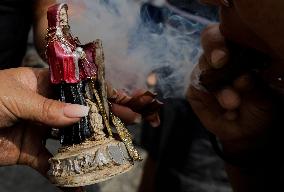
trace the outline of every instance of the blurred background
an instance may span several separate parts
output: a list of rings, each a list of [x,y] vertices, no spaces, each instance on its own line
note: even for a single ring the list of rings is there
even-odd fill
[[[144,160],[136,164],[134,168],[129,172],[99,184],[85,187],[87,192],[151,192],[154,186],[159,186],[157,191],[162,191],[163,186],[167,191],[202,192],[231,192],[224,170],[222,162],[215,154],[207,138],[203,137],[202,129],[184,101],[185,92],[189,82],[189,75],[201,52],[199,36],[203,28],[218,21],[218,11],[215,7],[211,7],[200,4],[197,0],[171,0],[167,1],[159,0],[66,0],[69,6],[70,25],[74,36],[78,36],[82,44],[98,39],[102,39],[106,58],[106,77],[115,87],[131,92],[138,88],[146,88],[158,93],[159,98],[171,104],[180,103],[173,108],[167,107],[161,112],[163,122],[161,128],[153,128],[143,123],[129,127],[135,143],[142,155]],[[59,191],[49,181],[30,168],[21,166],[0,167],[0,192]],[[42,67],[48,67],[37,54],[34,48],[31,31],[28,46],[28,50],[23,61],[23,66]],[[51,152],[55,154],[60,144],[56,141],[50,140],[46,143]],[[181,119],[168,120],[166,116],[182,116],[189,113],[192,117],[192,121]],[[168,180],[172,185],[166,185]],[[175,190],[170,190],[172,186]]]

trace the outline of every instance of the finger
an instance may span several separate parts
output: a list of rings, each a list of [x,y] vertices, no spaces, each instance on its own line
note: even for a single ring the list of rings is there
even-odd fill
[[[52,84],[50,83],[50,79],[49,70],[47,69],[32,68],[24,67],[20,67],[22,68],[18,68],[15,70],[10,70],[11,74],[12,72],[11,76],[14,76],[18,79],[16,80],[32,90],[39,93],[40,94],[49,98],[52,98],[53,94]],[[10,71],[5,71],[8,72]]]
[[[157,100],[155,99],[157,95],[149,91],[139,90],[135,92],[134,92],[132,96],[131,100],[128,101],[125,105],[130,108],[134,111],[139,113],[143,113],[146,112],[147,114],[147,110],[152,110],[149,108],[153,107],[152,111],[153,110],[155,111],[156,106],[158,110],[160,104],[162,104]]]
[[[215,24],[208,27],[202,32],[201,37],[201,42],[204,52],[204,54],[210,66],[214,68],[220,68],[222,67],[228,62],[229,58],[229,52],[227,48],[226,42],[219,29],[219,24]]]
[[[153,94],[150,94],[152,93],[143,89],[140,89],[135,91],[129,96],[125,91],[121,90],[118,90],[116,94],[117,95],[115,101],[115,103],[124,105],[126,104],[127,106],[129,102],[130,104],[133,100],[137,101],[139,100],[141,104],[148,103],[150,101],[152,101],[154,96],[157,96]]]
[[[20,82],[17,87],[14,87],[12,94],[6,93],[10,96],[4,98],[5,106],[9,112],[15,117],[38,122],[48,125],[52,126],[57,127],[65,126],[79,121],[79,118],[88,114],[88,107],[79,105],[75,105],[67,104],[61,102],[48,99],[36,93],[38,90],[44,95],[49,95],[48,88],[48,71],[44,69],[20,68],[16,70],[7,70],[5,74],[11,73],[11,77],[12,76],[16,78],[16,83]]]
[[[48,98],[55,98],[55,93],[51,83],[50,82],[50,76],[49,69],[33,69],[34,72],[36,76],[37,80],[37,91],[39,94],[44,96]]]
[[[24,128],[19,125],[16,129],[24,129],[24,131],[21,139],[20,150],[20,154],[18,160],[18,164],[22,164],[27,165],[35,169],[39,172],[45,176],[49,168],[49,164],[48,161],[52,156],[52,154],[47,150],[43,144],[43,142],[46,132],[46,128],[44,127],[38,126],[38,127],[32,124],[26,123],[26,125]]]
[[[47,177],[47,173],[49,169],[50,165],[48,161],[52,156],[52,155],[43,145],[41,149],[40,149],[38,154],[28,161],[28,166],[32,167],[33,168],[46,177]]]
[[[221,107],[222,107],[227,110],[234,110],[238,108],[240,106],[241,100],[239,95],[234,89],[230,88],[226,88],[220,91],[216,94],[216,97]]]
[[[193,82],[196,86],[197,83],[195,82],[197,82],[203,86],[208,90],[210,91],[214,91],[218,90],[222,88],[227,84],[230,83],[230,79],[232,78],[230,74],[231,72],[231,68],[224,67],[224,68],[219,69],[215,69],[211,67],[208,61],[205,56],[206,55],[202,55],[200,58],[198,65],[196,66],[193,72],[192,77]],[[196,74],[196,70],[197,68],[197,72]],[[201,86],[197,86],[195,87],[199,87]]]
[[[142,119],[141,115],[135,112],[134,112],[129,108],[121,105],[115,104],[113,102],[111,109],[112,112],[117,116],[126,124],[140,123],[142,120]]]
[[[216,69],[222,68],[228,61],[229,58],[228,53],[227,51],[220,49],[213,49],[209,57],[210,57],[210,66]]]
[[[214,120],[215,119],[219,119],[219,117],[221,113],[221,109],[216,100],[210,93],[203,92],[198,90],[192,86],[190,86],[189,89],[187,97],[193,109],[200,118],[202,120],[204,119],[209,122]],[[205,124],[207,124],[206,121]]]
[[[36,170],[48,179],[48,171],[50,167],[49,160],[52,156],[53,156],[43,144],[46,132],[46,127],[40,127],[42,126],[37,127],[32,124],[27,124],[26,131],[22,138],[21,149],[18,161],[18,164],[21,164],[26,165]],[[62,191],[75,192],[79,192],[84,191],[83,188],[79,187],[77,188],[61,188]]]
[[[24,90],[15,98],[9,98],[11,99],[8,106],[9,111],[19,118],[39,122],[51,126],[56,127],[60,127],[72,124],[79,121],[80,117],[86,116],[88,115],[89,107],[81,105],[73,104],[69,104],[49,99],[46,98],[32,91]]]
[[[52,156],[52,154],[44,147],[42,147],[37,156],[30,160],[28,166],[29,166],[36,170],[48,179],[47,173],[50,167],[50,165],[48,161]],[[66,188],[62,187],[60,189],[64,192],[83,192],[85,191],[83,187]]]
[[[214,95],[200,91],[195,88],[192,86],[190,86],[189,89],[187,96],[188,100],[190,103],[195,113],[199,118],[203,125],[212,132],[217,135],[221,138],[229,138],[235,134],[236,129],[236,125],[232,121],[228,121],[224,117],[224,110],[219,104]]]
[[[107,92],[108,100],[114,103],[118,104],[122,104],[122,105],[126,103],[130,100],[131,100],[131,97],[122,90],[117,90],[113,88],[112,87],[110,84],[107,84]]]
[[[131,97],[127,95],[125,91],[121,90],[118,90],[117,92],[117,96],[115,100],[115,103],[120,104],[124,104],[131,100]]]
[[[133,97],[138,97],[138,96],[142,95],[148,91],[145,89],[136,89],[138,90],[133,91],[131,95]]]
[[[243,75],[242,75],[236,79],[233,83],[233,85],[234,89],[240,92],[246,92],[252,90],[254,86],[254,82],[250,75],[249,74],[245,74]]]
[[[147,121],[152,127],[158,127],[160,124],[160,118],[158,113],[154,113],[154,114],[149,115],[144,118],[146,122]]]

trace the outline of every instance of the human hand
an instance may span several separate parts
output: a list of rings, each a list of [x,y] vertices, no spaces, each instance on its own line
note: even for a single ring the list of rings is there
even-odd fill
[[[227,65],[231,65],[230,57],[234,54],[228,48],[225,40],[219,30],[219,26],[215,25],[210,27],[203,32],[202,37],[202,45],[204,49],[204,53],[201,57],[199,63],[193,72],[192,77],[193,82],[190,86],[188,92],[188,99],[193,109],[202,123],[207,129],[218,137],[223,145],[225,153],[234,156],[244,156],[249,153],[265,146],[268,141],[268,132],[270,132],[278,115],[277,112],[278,99],[268,87],[263,83],[250,71],[242,71],[231,81],[226,82],[216,81],[223,84],[220,87],[216,86],[209,92],[204,87],[210,88],[210,80],[214,80],[220,76],[226,76],[226,73],[220,73]],[[201,86],[198,87],[199,80],[200,75],[207,79],[201,79]],[[203,73],[209,70],[211,71],[210,75],[204,76]]]
[[[47,69],[15,68],[16,69],[0,70],[0,90],[0,116],[1,120],[0,125],[0,166],[20,164],[29,166],[35,169],[44,175],[45,175],[49,167],[48,160],[52,155],[49,152],[45,147],[45,141],[48,135],[48,126],[58,128],[72,124],[79,121],[80,117],[87,115],[88,111],[88,107],[72,104],[68,104],[46,98],[52,96],[51,87],[49,83],[49,73]]]
[[[161,102],[155,99],[156,95],[148,91],[142,90],[138,90],[134,92],[130,95],[126,94],[125,92],[121,90],[117,91],[109,85],[108,88],[108,96],[109,100],[112,104],[111,108],[112,112],[122,119],[126,124],[130,124],[137,123],[141,122],[142,118],[146,121],[149,122],[152,127],[157,127],[160,125],[159,110],[163,104]]]

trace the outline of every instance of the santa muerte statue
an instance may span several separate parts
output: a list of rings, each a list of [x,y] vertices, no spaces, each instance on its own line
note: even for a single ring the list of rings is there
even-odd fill
[[[67,4],[57,4],[50,7],[47,12],[48,26],[46,53],[46,59],[50,67],[50,73],[51,81],[60,100],[67,103],[86,105],[90,107],[89,115],[83,118],[77,123],[69,127],[64,128],[59,130],[59,135],[62,146],[54,157],[50,159],[50,164],[49,177],[52,183],[59,186],[69,187],[82,186],[92,184],[106,180],[116,175],[126,172],[133,166],[133,161],[142,160],[132,143],[131,136],[122,121],[110,111],[110,102],[128,107],[134,111],[152,119],[158,118],[157,112],[162,104],[155,99],[155,95],[149,92],[145,92],[135,97],[130,97],[124,93],[119,92],[107,85],[105,81],[104,60],[104,55],[101,41],[97,40],[82,46],[78,39],[73,37],[70,31],[67,12],[68,8]],[[142,103],[146,100],[150,101],[147,103]]]

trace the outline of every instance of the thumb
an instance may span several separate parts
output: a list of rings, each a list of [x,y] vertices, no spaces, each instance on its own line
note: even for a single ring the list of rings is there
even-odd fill
[[[58,127],[69,125],[74,123],[80,120],[80,117],[86,116],[88,115],[89,107],[81,105],[65,103],[46,98],[34,92],[30,91],[26,91],[21,98],[17,97],[15,104],[10,107],[10,111],[14,114],[19,118],[27,120],[35,121],[47,125],[51,126]]]
[[[219,24],[209,25],[205,30],[202,31],[201,38],[201,42],[204,52],[204,54],[206,58],[209,65],[213,68],[218,69],[223,67],[228,62],[229,58],[229,50],[227,49],[227,45],[225,39],[221,33],[219,28]]]

